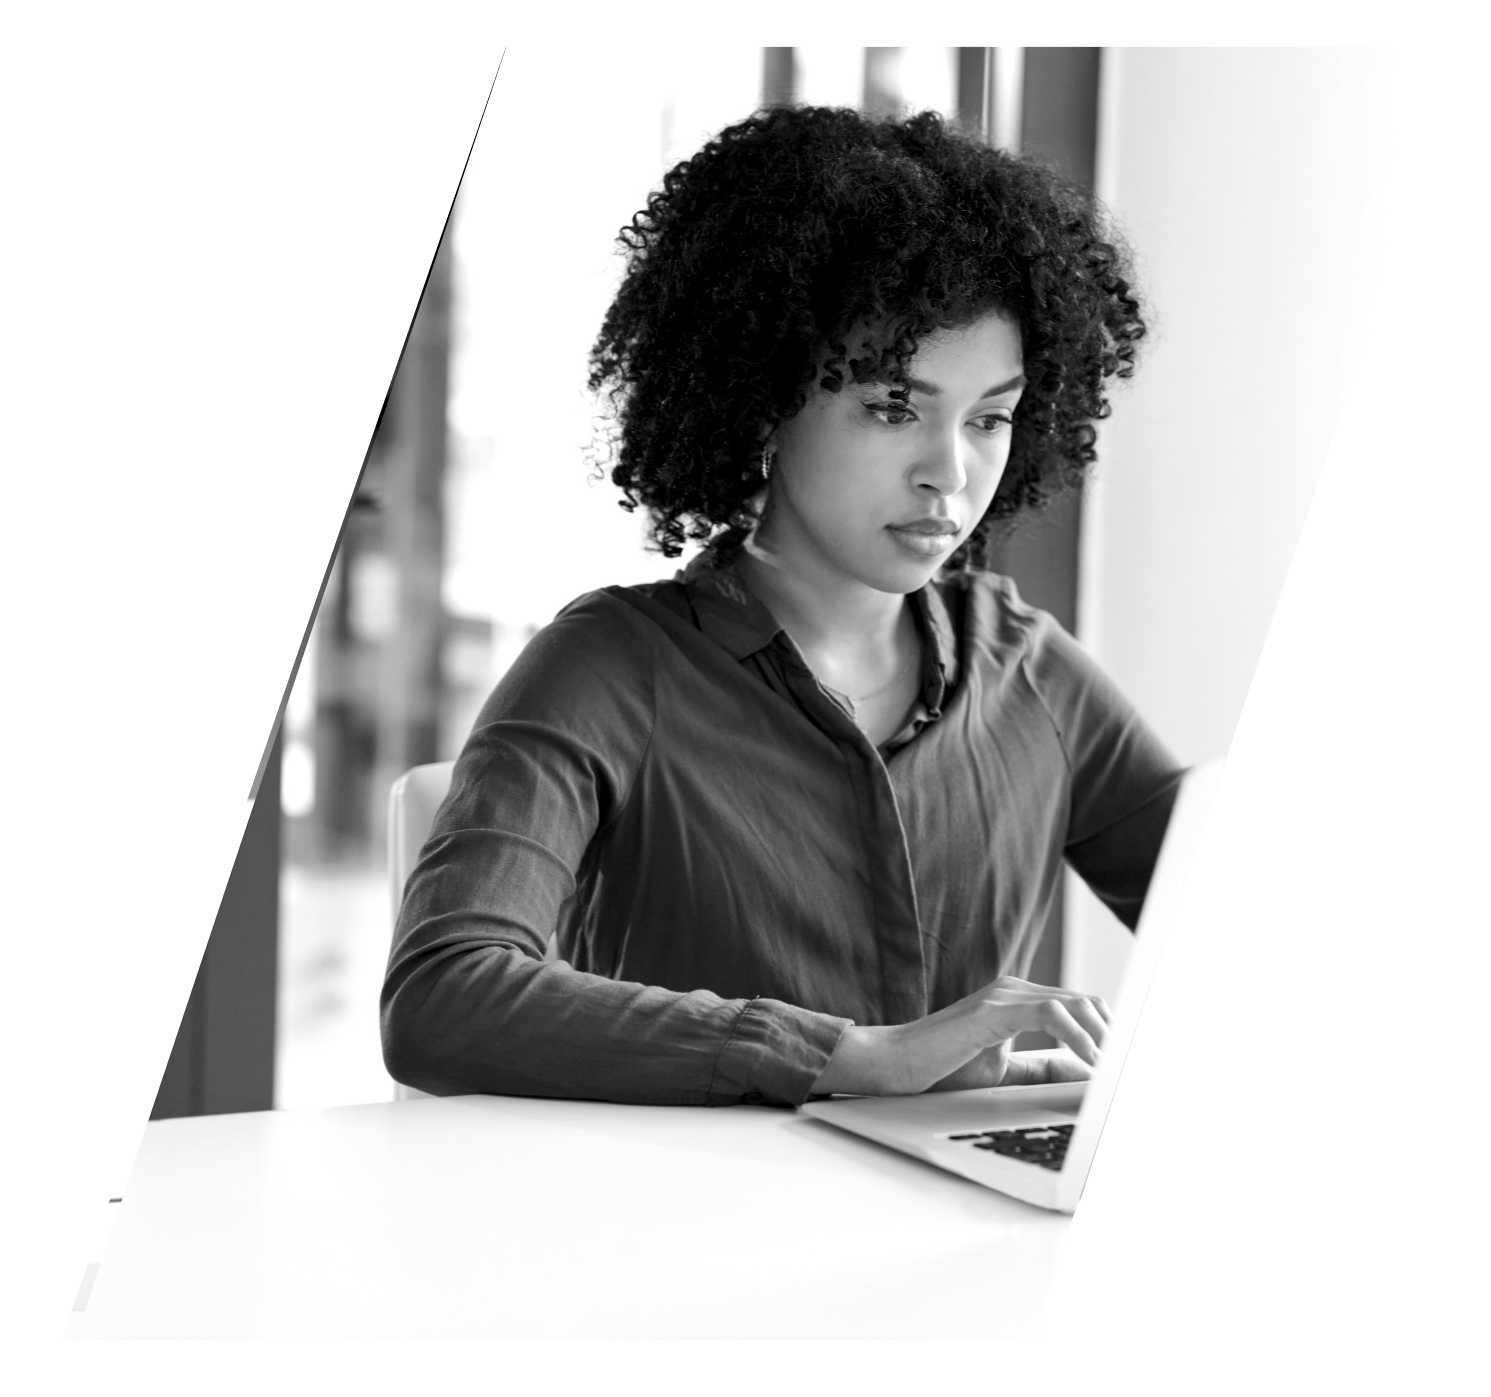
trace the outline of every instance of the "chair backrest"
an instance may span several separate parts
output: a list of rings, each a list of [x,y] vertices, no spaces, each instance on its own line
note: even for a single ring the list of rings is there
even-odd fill
[[[436,814],[449,789],[454,765],[453,760],[414,767],[397,779],[390,790],[388,817],[388,859],[392,920],[397,921],[407,880],[429,835]]]
[[[390,791],[387,828],[389,881],[391,902],[391,928],[397,922],[406,883],[432,827],[436,813],[449,788],[454,762],[447,761],[414,767],[395,781]],[[395,1100],[406,1100],[428,1095],[401,1083],[395,1083]]]
[[[446,761],[414,767],[397,779],[390,790],[387,830],[391,928],[397,923],[406,884],[432,828],[435,816],[449,789],[455,762]],[[403,1084],[396,1084],[395,1098],[402,1101],[427,1095]],[[551,937],[544,959],[557,959],[557,940]]]
[[[397,922],[406,884],[432,828],[435,816],[449,789],[454,765],[453,760],[414,767],[395,781],[390,792],[388,818],[388,862],[391,904],[391,926]],[[557,958],[557,938],[551,937],[545,955],[546,961]]]

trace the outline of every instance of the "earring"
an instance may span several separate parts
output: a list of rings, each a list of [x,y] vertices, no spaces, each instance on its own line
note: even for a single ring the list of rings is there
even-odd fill
[[[763,481],[769,481],[771,472],[773,454],[770,448],[764,446],[761,453],[760,464],[760,469]]]

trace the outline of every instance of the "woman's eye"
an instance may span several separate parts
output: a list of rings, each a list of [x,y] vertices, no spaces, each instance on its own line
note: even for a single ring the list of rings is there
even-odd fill
[[[982,430],[992,433],[1004,430],[1012,426],[1012,418],[1009,414],[984,414],[974,420]]]
[[[866,410],[890,425],[901,425],[914,419],[914,414],[907,405],[894,402],[866,403]]]

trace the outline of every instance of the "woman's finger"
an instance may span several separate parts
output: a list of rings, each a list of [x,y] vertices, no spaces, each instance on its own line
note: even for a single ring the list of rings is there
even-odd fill
[[[1097,1046],[1101,1048],[1109,1022],[1090,998],[1083,996],[1073,996],[1059,1001],[1072,1017],[1089,1035]]]
[[[1045,1084],[1090,1080],[1092,1067],[1054,1049],[1010,1053],[1006,1072],[1000,1085]]]
[[[1078,1057],[1091,1066],[1096,1067],[1100,1060],[1100,1050],[1092,1035],[1074,1017],[1065,1005],[1059,1001],[1049,1000],[1042,1006],[1041,1027],[1074,1052]]]
[[[1086,998],[1100,1016],[1105,1024],[1112,1024],[1112,1013],[1105,999],[1099,996],[1089,994]]]

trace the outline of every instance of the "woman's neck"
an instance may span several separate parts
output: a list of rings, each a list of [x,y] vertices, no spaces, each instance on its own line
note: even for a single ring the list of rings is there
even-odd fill
[[[915,634],[904,595],[879,591],[840,574],[831,574],[760,542],[754,536],[743,542],[738,564],[746,582],[809,657],[825,660],[831,667],[855,669],[905,644],[908,631]]]

